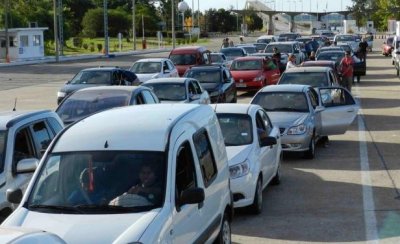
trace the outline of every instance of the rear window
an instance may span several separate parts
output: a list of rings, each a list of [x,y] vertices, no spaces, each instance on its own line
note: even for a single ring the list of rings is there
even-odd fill
[[[232,70],[261,70],[262,68],[262,61],[260,60],[234,60],[230,68]]]
[[[78,92],[72,95],[65,100],[58,108],[56,112],[64,122],[72,122],[79,119],[87,116],[93,113],[116,107],[125,106],[129,104],[131,96],[129,91],[114,90],[110,91],[106,91],[102,92],[97,91],[85,92]]]
[[[175,65],[195,65],[196,63],[196,54],[192,53],[193,54],[171,54],[169,58]]]
[[[151,83],[147,84],[143,85],[151,88],[156,95],[160,101],[181,101],[186,99],[186,95],[185,84],[181,83],[164,83],[166,84],[158,83]]]
[[[278,51],[278,52],[283,53],[293,53],[293,49],[292,45],[286,44],[278,44],[280,45],[274,44],[270,44],[266,47],[265,52],[268,53],[273,53],[273,48],[276,47]]]
[[[280,79],[278,84],[300,84],[309,85],[315,87],[321,87],[328,86],[329,84],[327,76],[328,75],[324,72],[307,72],[291,73],[287,73],[285,72]]]
[[[189,70],[185,75],[185,77],[188,77],[193,78],[197,80],[201,83],[216,83],[221,82],[221,74],[220,70],[201,70],[191,69],[193,70]]]
[[[72,84],[107,84],[107,85],[111,84],[111,76],[112,72],[110,71],[100,71],[91,70],[89,71],[81,71],[69,82]]]

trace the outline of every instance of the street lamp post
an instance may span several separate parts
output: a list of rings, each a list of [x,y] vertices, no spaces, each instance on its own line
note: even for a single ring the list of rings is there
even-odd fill
[[[104,20],[104,39],[105,37],[104,44],[104,53],[107,57],[109,54],[109,48],[108,43],[109,45],[108,34],[108,23],[107,6],[107,0],[103,0],[103,8],[104,14],[103,12]]]
[[[58,31],[57,14],[57,0],[53,0],[53,4],[54,18],[54,34],[55,52],[55,61],[58,62],[59,62],[59,48]]]
[[[8,21],[9,5],[9,0],[6,0],[5,5],[5,31],[6,45],[6,49],[5,58],[7,63],[11,62],[10,61],[9,54],[9,40],[8,25]]]
[[[135,15],[136,9],[135,4],[135,0],[132,0],[132,32],[133,46],[133,50],[136,50],[136,32]]]
[[[171,0],[171,14],[172,18],[171,20],[172,24],[171,22],[172,30],[172,43],[174,49],[176,45],[175,30],[175,3],[174,5],[175,0]]]

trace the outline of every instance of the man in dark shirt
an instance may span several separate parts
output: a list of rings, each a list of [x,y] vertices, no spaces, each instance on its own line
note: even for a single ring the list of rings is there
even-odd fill
[[[361,61],[365,61],[366,57],[366,55],[368,44],[365,38],[363,38],[363,40],[359,43],[358,56],[359,57]]]

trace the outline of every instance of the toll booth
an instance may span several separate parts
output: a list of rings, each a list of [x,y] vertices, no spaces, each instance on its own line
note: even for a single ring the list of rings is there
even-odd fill
[[[44,43],[43,32],[49,28],[45,27],[36,27],[34,28],[14,28],[8,29],[9,43],[9,60],[11,61],[28,59],[39,58],[44,57]],[[3,28],[0,32],[0,59],[6,59],[6,34]]]

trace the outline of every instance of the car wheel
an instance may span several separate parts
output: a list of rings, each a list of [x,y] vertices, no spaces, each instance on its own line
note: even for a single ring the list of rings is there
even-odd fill
[[[260,178],[258,178],[257,184],[256,186],[254,199],[252,205],[249,206],[249,212],[253,214],[260,214],[262,211],[263,200],[262,195],[262,179]]]
[[[304,157],[307,159],[313,159],[315,156],[315,141],[314,134],[311,140],[309,145],[309,149],[305,152]]]
[[[400,72],[400,71],[397,67],[396,69],[396,76],[399,76]]]
[[[230,244],[231,242],[231,228],[230,223],[226,212],[224,215],[221,226],[219,234],[215,242],[215,243],[222,244]]]
[[[271,185],[279,185],[281,181],[281,175],[280,168],[280,164],[279,164],[275,175],[271,181]]]

